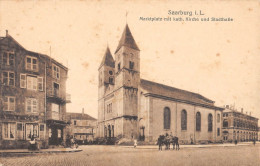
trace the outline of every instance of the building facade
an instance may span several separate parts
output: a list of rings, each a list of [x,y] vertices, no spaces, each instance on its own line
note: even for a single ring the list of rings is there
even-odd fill
[[[66,94],[66,84],[68,69],[60,63],[49,56],[27,50],[22,46],[13,38],[9,35],[7,30],[6,36],[0,38],[0,119],[0,148],[26,148],[28,145],[28,141],[33,135],[38,141],[41,147],[46,147],[49,145],[55,145],[60,144],[63,140],[63,132],[66,125],[66,103],[70,100]]]
[[[98,137],[104,137],[108,138],[115,137],[133,138],[148,142],[155,142],[159,135],[169,133],[178,136],[181,142],[185,143],[216,142],[222,140],[222,108],[214,106],[214,101],[206,98],[199,94],[179,89],[150,81],[146,80],[140,78],[140,50],[137,45],[127,24],[115,52],[115,60],[108,47],[99,68],[98,115],[98,129],[97,133]]]
[[[97,123],[97,119],[94,118],[89,115],[84,113],[84,111],[81,113],[70,113],[68,112],[66,113],[67,119],[70,125],[67,133],[74,136],[78,142],[78,143],[85,144],[91,142],[93,142],[95,136]]]
[[[228,104],[223,112],[223,127],[222,132],[223,130],[223,140],[226,142],[232,142],[236,140],[240,142],[258,140],[258,119],[252,116],[251,117],[251,113],[248,114],[243,112],[243,109],[241,109],[241,112],[237,111],[233,108],[230,108]]]

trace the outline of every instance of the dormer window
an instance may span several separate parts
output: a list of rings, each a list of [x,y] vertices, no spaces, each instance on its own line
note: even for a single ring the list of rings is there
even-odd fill
[[[38,61],[36,57],[27,56],[26,59],[26,69],[29,70],[37,71],[38,69]]]
[[[60,68],[56,65],[53,64],[53,77],[57,79],[60,79]]]
[[[134,62],[130,61],[129,62],[129,67],[132,71],[134,68]]]

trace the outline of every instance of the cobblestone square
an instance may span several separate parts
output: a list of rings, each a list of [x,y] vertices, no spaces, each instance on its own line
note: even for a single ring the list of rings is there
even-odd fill
[[[3,166],[15,165],[24,166],[87,166],[129,166],[133,165],[148,166],[154,166],[191,165],[195,166],[212,165],[217,166],[222,165],[246,166],[244,165],[255,166],[260,165],[260,146],[259,144],[255,146],[251,145],[247,146],[221,147],[193,148],[185,148],[178,151],[159,151],[156,149],[149,149],[139,148],[135,149],[131,147],[111,146],[80,146],[79,148],[83,150],[82,152],[68,153],[63,153],[41,154],[18,156],[1,157],[0,162]]]

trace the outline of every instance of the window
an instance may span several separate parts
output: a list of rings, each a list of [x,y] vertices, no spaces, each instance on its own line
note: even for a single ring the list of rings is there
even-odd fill
[[[14,72],[3,72],[2,75],[2,83],[5,85],[14,86],[15,84],[15,76]]]
[[[213,125],[212,120],[213,122],[212,114],[209,114],[208,117],[208,131],[211,132],[212,130],[212,126],[213,128],[212,123]]]
[[[77,125],[77,121],[75,119],[74,121],[74,125]]]
[[[228,127],[228,121],[229,120],[225,119],[223,121],[223,127]],[[236,124],[237,123],[234,123],[234,127]]]
[[[111,103],[107,105],[107,113],[111,113],[112,111],[112,103]]]
[[[27,98],[26,101],[26,111],[29,113],[33,113],[37,112],[38,108],[37,107],[37,99],[33,98]]]
[[[56,65],[53,64],[53,77],[57,79],[60,79],[60,68]]]
[[[113,84],[114,80],[113,81],[113,77],[109,77],[109,83],[112,84]]]
[[[40,138],[41,140],[45,139],[45,124],[40,124]]]
[[[45,124],[41,124],[40,127],[40,131],[44,131],[45,126],[43,125]]]
[[[220,120],[220,114],[217,114],[217,121],[219,124]]]
[[[59,120],[59,119],[60,105],[53,103],[52,104],[52,119]]]
[[[217,128],[217,136],[220,136],[220,128]]]
[[[43,78],[42,77],[38,77],[38,89],[39,91],[43,91]]]
[[[121,68],[120,63],[118,63],[118,72]]]
[[[4,101],[4,105],[3,110],[6,111],[15,111],[15,97],[5,96],[3,97]]]
[[[58,83],[54,83],[53,86],[53,95],[55,96],[59,96],[59,88],[60,90],[59,85]]]
[[[134,62],[130,61],[129,62],[129,67],[130,69],[134,69]]]
[[[26,124],[26,139],[30,139],[33,137],[31,136],[36,137],[38,138],[39,136],[39,128],[38,124]]]
[[[170,129],[171,117],[171,113],[169,108],[167,107],[165,107],[164,110],[164,115],[163,113],[164,119],[164,129]]]
[[[187,114],[186,110],[182,110],[181,115],[181,129],[183,130],[187,130]]]
[[[110,70],[109,73],[111,75],[113,75],[113,71]]]
[[[7,139],[14,140],[15,138],[15,132],[16,124],[14,123],[3,123],[3,139]]]
[[[26,76],[26,74],[20,74],[20,87],[22,88],[26,88],[27,86],[27,89],[32,90],[36,90],[38,89],[39,91],[43,91],[43,77],[31,76]]]
[[[17,123],[17,139],[22,140],[24,139],[24,128],[23,123]]]
[[[38,62],[37,58],[29,56],[27,56],[26,59],[26,69],[28,70],[32,70],[37,71],[38,69]]]
[[[2,59],[3,65],[7,65],[14,66],[15,61],[15,57],[13,52],[4,52],[3,55]]]
[[[200,112],[197,112],[196,115],[196,131],[201,131],[201,116]]]
[[[27,89],[32,90],[37,90],[37,77],[27,76]]]
[[[17,131],[22,131],[22,123],[17,123]]]

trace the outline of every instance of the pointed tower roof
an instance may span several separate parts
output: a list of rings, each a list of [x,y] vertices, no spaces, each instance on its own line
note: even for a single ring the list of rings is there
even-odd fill
[[[109,47],[107,47],[105,54],[103,57],[102,61],[99,68],[104,65],[109,66],[114,68],[115,67],[115,63],[110,51]]]
[[[126,46],[136,50],[140,51],[134,39],[130,30],[128,26],[128,24],[126,24],[126,26],[124,30],[120,40],[117,48],[115,52],[115,53],[119,51],[118,50],[123,46]]]

